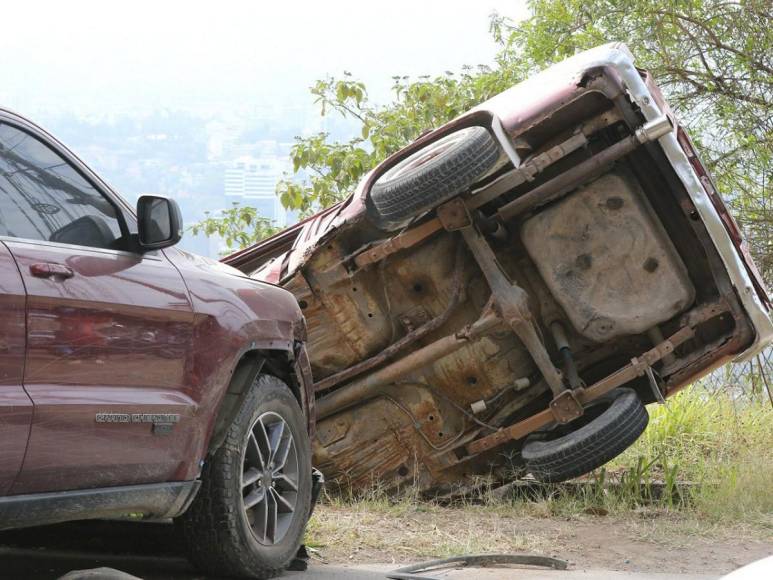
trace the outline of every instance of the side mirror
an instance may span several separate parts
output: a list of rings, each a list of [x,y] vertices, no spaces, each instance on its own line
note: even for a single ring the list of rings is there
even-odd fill
[[[138,199],[137,206],[138,230],[138,240],[140,251],[142,252],[174,246],[182,237],[182,219],[180,210],[178,205],[174,200],[159,196],[151,195],[143,195]]]

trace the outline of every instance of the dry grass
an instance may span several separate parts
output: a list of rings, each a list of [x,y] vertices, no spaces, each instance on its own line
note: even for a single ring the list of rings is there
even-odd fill
[[[735,401],[724,395],[707,396],[705,391],[690,390],[674,398],[667,408],[650,406],[651,422],[643,437],[630,449],[573,493],[549,494],[541,501],[514,497],[497,498],[485,484],[451,508],[420,500],[415,490],[405,490],[398,496],[389,496],[376,486],[357,497],[325,497],[308,526],[307,541],[325,561],[358,563],[402,562],[470,553],[503,553],[526,552],[569,557],[590,565],[626,567],[615,559],[632,552],[645,563],[651,557],[652,570],[660,570],[658,557],[674,556],[672,570],[689,570],[694,557],[728,571],[755,553],[773,552],[773,447],[770,443],[773,426],[773,413],[766,401]],[[687,480],[695,484],[680,495],[668,485]],[[651,486],[654,481],[666,485],[664,494],[654,496]]]
[[[345,561],[364,562],[368,561],[391,562],[474,553],[542,552],[547,546],[545,539],[526,532],[522,528],[523,520],[514,512],[475,508],[446,508],[426,503],[411,504],[402,502],[394,504],[367,501],[346,505],[322,504],[309,524],[307,539],[310,546],[319,549],[326,559],[333,561]]]
[[[728,571],[773,552],[773,537],[769,530],[745,524],[722,524],[689,514],[664,509],[640,508],[625,513],[601,516],[578,513],[558,517],[547,502],[507,503],[445,507],[427,503],[389,502],[368,500],[354,503],[326,502],[319,506],[309,525],[306,541],[318,559],[330,563],[370,564],[379,563],[397,564],[471,553],[527,553],[548,555],[566,559],[581,568],[686,572]]]

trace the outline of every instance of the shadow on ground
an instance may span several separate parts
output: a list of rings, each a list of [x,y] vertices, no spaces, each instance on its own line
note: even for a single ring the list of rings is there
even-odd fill
[[[0,576],[21,579],[54,579],[72,570],[106,566],[139,576],[147,580],[204,578],[187,561],[171,524],[151,522],[91,521],[87,522],[75,522],[0,532]]]
[[[188,562],[171,523],[156,522],[104,521],[83,521],[0,532],[0,578],[54,580],[70,571],[106,567],[116,569],[146,580],[212,580],[216,577],[199,574]],[[689,575],[652,573],[608,572],[597,570],[549,571],[548,570],[500,568],[492,569],[460,570],[439,576],[445,578],[479,578],[489,580],[517,579],[522,580],[552,580],[558,578],[565,580],[674,580],[705,580],[717,578],[719,575]],[[362,580],[383,579],[387,570],[393,569],[395,565],[379,564],[347,566],[315,564],[307,573],[289,572],[281,577],[290,580]]]
[[[195,570],[185,557],[182,546],[171,523],[158,522],[106,521],[83,521],[0,532],[0,578],[53,580],[71,571],[106,567],[116,569],[146,580],[215,580],[217,576],[205,576]],[[281,577],[289,580],[384,579],[383,571],[334,566],[315,566],[307,573],[288,572]]]

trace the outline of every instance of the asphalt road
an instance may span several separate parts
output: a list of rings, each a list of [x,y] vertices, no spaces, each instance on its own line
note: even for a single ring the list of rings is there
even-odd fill
[[[122,571],[146,580],[202,580],[206,578],[195,571],[184,557],[170,525],[161,523],[111,522],[96,521],[92,522],[77,522],[20,530],[0,532],[0,578],[53,580],[71,571],[107,567]],[[561,571],[530,569],[500,568],[435,572],[426,575],[437,578],[479,578],[483,580],[546,580],[550,579],[577,580],[707,580],[719,577],[710,575],[649,574],[595,570],[575,570]],[[373,564],[365,566],[336,566],[313,562],[308,572],[288,572],[282,577],[291,580],[324,580],[385,579],[385,573],[399,566],[392,564]]]

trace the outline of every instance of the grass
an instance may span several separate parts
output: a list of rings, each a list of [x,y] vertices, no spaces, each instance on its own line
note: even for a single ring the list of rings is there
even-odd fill
[[[598,511],[620,514],[643,508],[683,513],[707,522],[751,525],[773,530],[773,429],[773,410],[767,398],[747,397],[738,400],[724,391],[708,392],[698,386],[675,395],[665,406],[649,405],[650,422],[644,433],[635,444],[608,464],[583,478],[583,483],[572,488],[572,492],[548,495],[542,505],[529,507],[558,515]]]
[[[773,487],[769,484],[773,479],[773,411],[767,399],[757,397],[737,399],[722,391],[709,393],[698,386],[682,392],[668,401],[666,406],[649,406],[650,422],[644,434],[634,445],[607,466],[607,470],[620,470],[628,476],[628,490],[623,485],[624,501],[629,505],[639,503],[642,489],[635,486],[636,481],[644,487],[653,480],[662,483],[663,494],[655,502],[663,508],[694,510],[697,514],[719,520],[745,521],[770,525],[773,512]],[[677,493],[680,482],[689,484],[682,493]],[[644,500],[651,500],[644,489]]]
[[[459,497],[453,506],[421,498],[415,489],[406,489],[397,494],[387,494],[378,484],[357,495],[337,496],[326,495],[308,529],[307,542],[338,561],[397,561],[480,552],[548,552],[556,543],[556,529],[542,530],[540,522],[583,522],[606,515],[605,521],[628,530],[634,537],[679,544],[687,538],[710,537],[761,538],[769,542],[773,528],[773,411],[767,399],[747,398],[738,401],[725,392],[712,393],[695,386],[670,399],[667,406],[650,405],[650,424],[640,439],[622,455],[570,487],[550,486],[539,496],[497,494],[485,480]]]
[[[404,501],[388,502],[361,500],[347,503],[330,502],[323,504],[310,522],[307,531],[307,546],[323,549],[327,556],[334,560],[377,561],[377,562],[410,560],[425,556],[444,557],[466,553],[497,552],[541,552],[545,544],[542,538],[526,533],[518,517],[487,508],[471,510],[446,508],[430,503]]]

